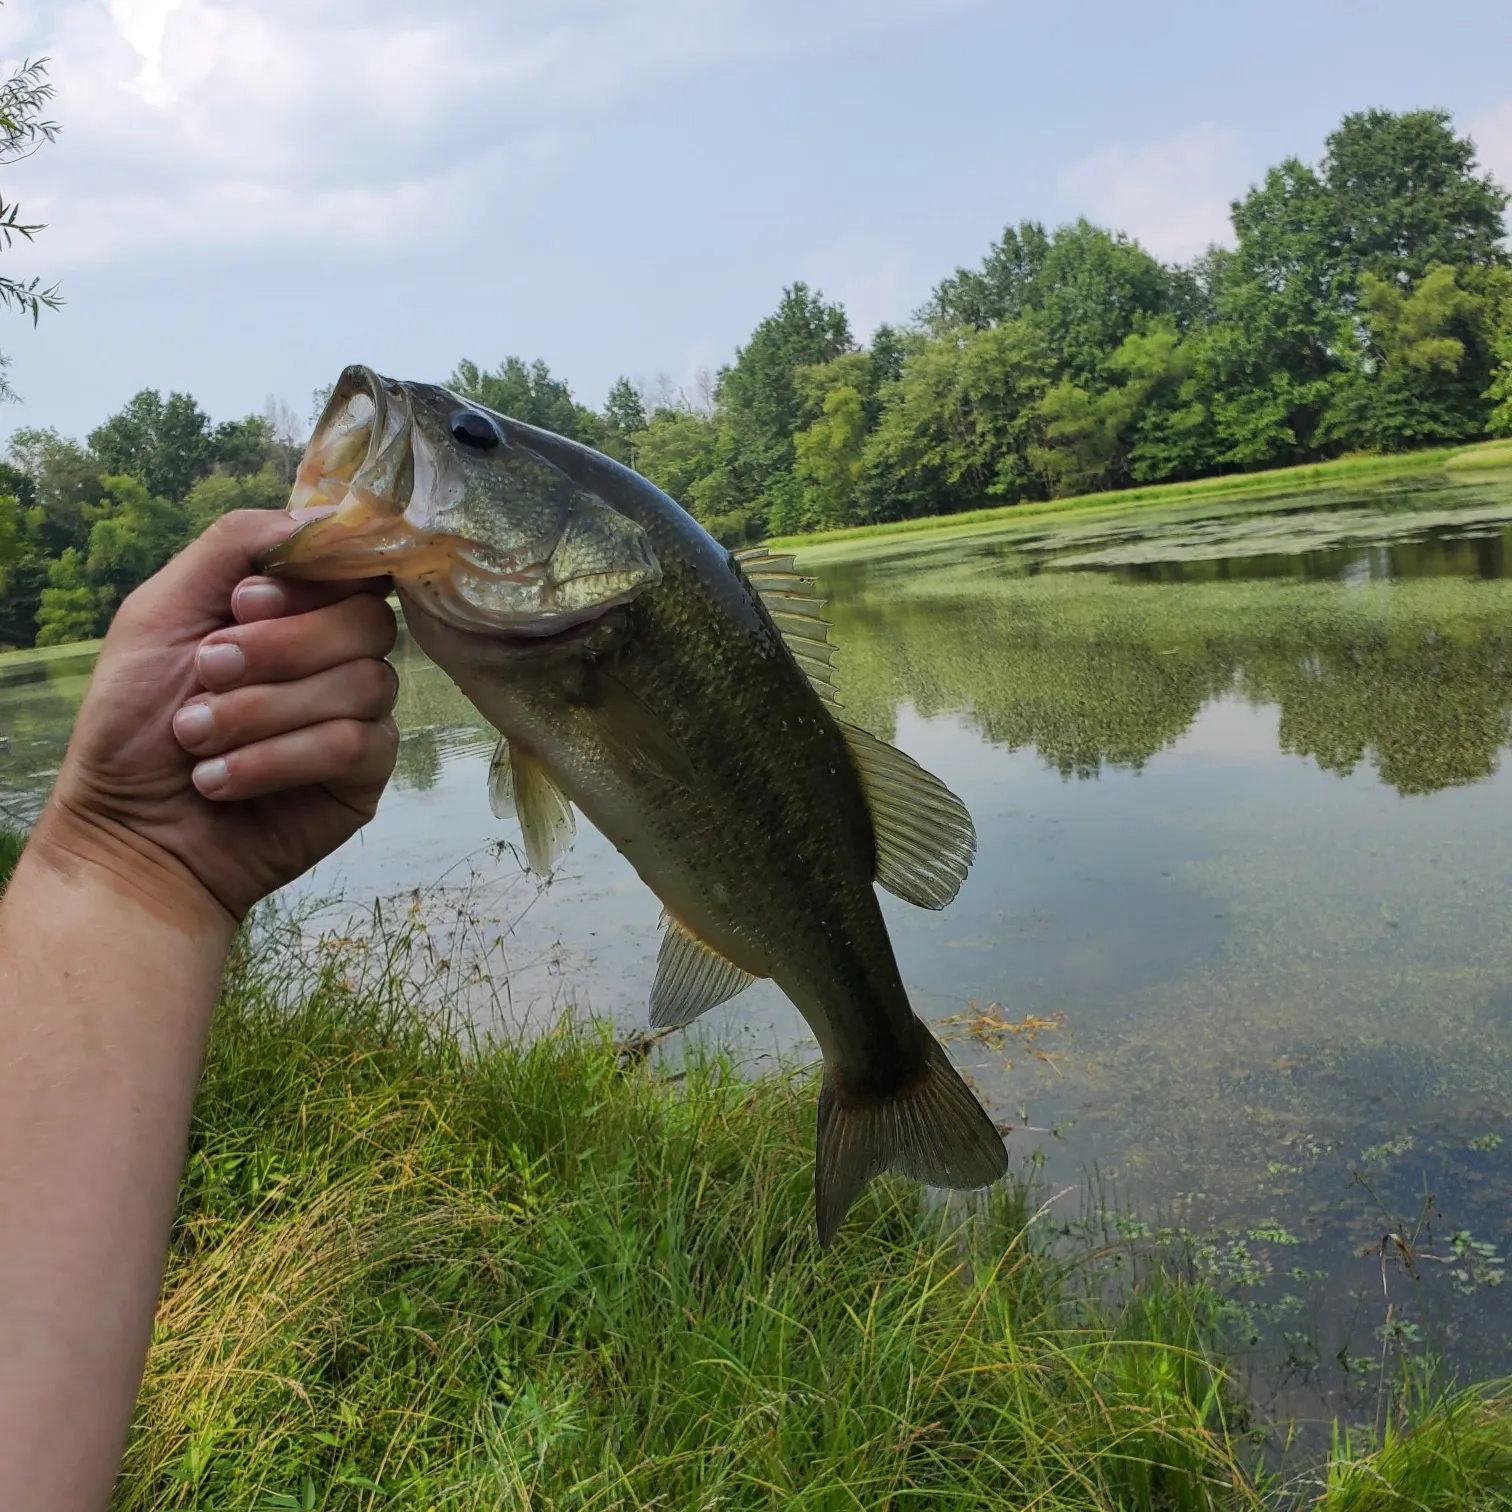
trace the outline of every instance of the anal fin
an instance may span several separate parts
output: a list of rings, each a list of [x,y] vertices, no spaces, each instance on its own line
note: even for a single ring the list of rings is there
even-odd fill
[[[856,727],[840,722],[871,812],[877,852],[876,880],[896,896],[927,909],[942,909],[953,900],[966,877],[975,854],[976,834],[969,814],[961,800],[939,780],[903,752]]]
[[[658,1029],[686,1025],[711,1008],[737,995],[757,979],[699,940],[668,913],[659,955],[657,973],[651,996],[650,1024]]]
[[[915,1020],[924,1050],[921,1071],[898,1089],[882,1093],[851,1087],[842,1070],[826,1066],[819,1102],[815,1184],[816,1212],[820,1245],[828,1245],[852,1203],[873,1177],[890,1169],[932,1186],[961,1190],[991,1185],[1007,1171],[1007,1154],[1002,1135],[926,1026]]]

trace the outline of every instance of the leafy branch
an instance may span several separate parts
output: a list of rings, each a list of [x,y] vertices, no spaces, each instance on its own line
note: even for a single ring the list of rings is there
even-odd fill
[[[47,58],[25,61],[0,87],[0,165],[24,160],[45,144],[57,139],[59,124],[43,115],[43,111],[56,92],[46,75]],[[9,306],[31,315],[35,324],[43,308],[56,309],[63,303],[56,284],[44,286],[40,278],[22,280],[0,275],[0,306]],[[31,241],[44,226],[40,223],[22,221],[18,204],[0,199],[0,249],[9,250],[18,238]]]

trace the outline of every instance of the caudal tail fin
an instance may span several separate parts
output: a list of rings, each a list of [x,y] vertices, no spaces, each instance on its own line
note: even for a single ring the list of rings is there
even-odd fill
[[[925,1051],[922,1071],[886,1096],[850,1088],[844,1078],[827,1065],[819,1099],[816,1169],[816,1209],[820,1244],[828,1245],[851,1204],[874,1175],[893,1169],[925,1184],[954,1189],[985,1187],[1000,1178],[1007,1169],[1007,1150],[997,1128],[948,1058],[944,1048],[921,1022],[917,1025]]]

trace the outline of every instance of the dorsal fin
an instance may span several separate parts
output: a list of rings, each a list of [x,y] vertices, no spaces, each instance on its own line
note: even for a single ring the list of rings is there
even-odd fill
[[[721,955],[691,933],[672,916],[664,913],[665,932],[660,949],[657,972],[651,996],[650,1021],[654,1028],[684,1026],[709,1009],[740,993],[756,978]]]
[[[536,759],[501,737],[490,765],[488,784],[490,809],[497,818],[517,817],[521,828],[528,866],[536,875],[549,876],[575,835],[575,817],[570,803]]]
[[[787,646],[819,696],[834,714],[840,707],[832,666],[834,648],[828,638],[829,625],[823,614],[824,602],[814,592],[815,580],[797,572],[793,555],[775,556],[759,545],[732,554],[743,575],[766,607]]]
[[[871,811],[877,849],[876,881],[903,900],[934,910],[946,907],[958,893],[974,858],[977,835],[965,805],[943,783],[898,749],[839,719],[839,702],[832,664],[834,653],[813,578],[798,573],[793,555],[774,555],[761,545],[731,554],[767,609],[793,656],[845,734]]]
[[[967,874],[975,854],[976,834],[965,804],[939,780],[903,752],[856,727],[840,722],[868,803],[876,842],[876,880],[896,896],[927,909],[941,910],[954,899]]]

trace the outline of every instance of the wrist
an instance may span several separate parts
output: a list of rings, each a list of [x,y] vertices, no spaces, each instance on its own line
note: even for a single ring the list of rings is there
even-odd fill
[[[55,792],[48,802],[28,842],[23,858],[76,888],[101,890],[155,923],[199,939],[220,950],[228,949],[238,921],[181,860],[128,826],[106,817],[81,812]]]

